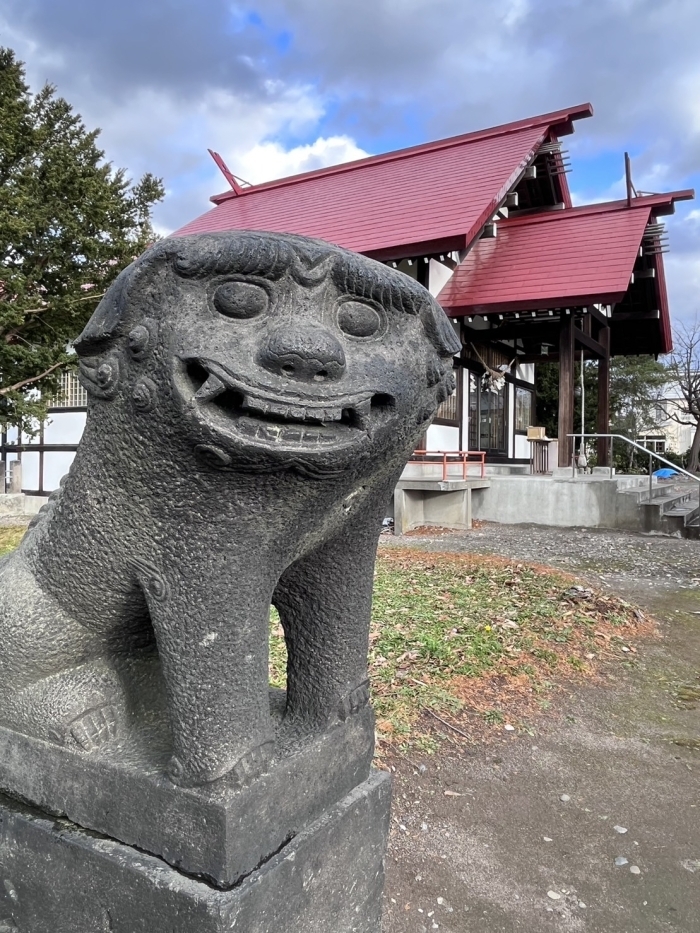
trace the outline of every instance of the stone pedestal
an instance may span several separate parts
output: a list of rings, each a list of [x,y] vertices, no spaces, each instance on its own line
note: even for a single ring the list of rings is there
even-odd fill
[[[177,788],[163,775],[171,752],[166,714],[134,717],[126,736],[87,755],[0,727],[0,792],[29,801],[42,811],[161,858],[176,869],[202,878],[223,889],[236,883],[291,839],[297,836],[369,776],[372,759],[374,716],[368,707],[317,736],[287,735],[281,721],[285,695],[280,690],[272,705],[279,721],[275,754],[264,773],[247,786],[240,787],[229,777],[199,788]],[[144,696],[152,700],[153,692],[145,691]]]
[[[225,890],[178,871],[162,860],[61,819],[55,819],[3,796],[0,800],[0,930],[22,933],[259,933],[380,933],[383,863],[389,820],[390,776],[375,772],[364,782],[235,885]]]

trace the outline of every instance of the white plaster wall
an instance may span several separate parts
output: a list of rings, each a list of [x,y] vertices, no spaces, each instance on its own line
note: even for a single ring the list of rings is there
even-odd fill
[[[507,383],[507,389],[508,393],[507,397],[508,413],[508,432],[507,445],[509,458],[515,457],[514,448],[514,427],[515,405],[515,385]]]
[[[22,487],[25,489],[37,489],[39,484],[39,452],[25,452],[22,455]]]
[[[534,385],[535,379],[535,365],[532,363],[518,363],[516,366],[516,378]]]
[[[431,258],[429,264],[428,289],[433,296],[437,296],[447,282],[453,274],[453,270],[444,264]]]
[[[462,443],[461,448],[464,450],[469,450],[469,372],[465,369],[460,369],[460,374],[462,382]]]
[[[459,430],[457,426],[441,425],[437,425],[433,424],[428,430],[427,435],[427,449],[432,450],[451,451],[455,451],[459,450]]]
[[[74,452],[46,452],[44,455],[44,491],[52,491],[58,488],[62,477],[68,472],[75,456]],[[38,488],[35,486],[30,486],[25,482],[25,488]]]
[[[86,422],[86,412],[52,412],[45,426],[44,431],[44,443],[49,444],[76,444],[80,441]]]
[[[514,456],[517,458],[529,458],[531,453],[530,449],[530,445],[525,435],[516,434],[514,440]]]

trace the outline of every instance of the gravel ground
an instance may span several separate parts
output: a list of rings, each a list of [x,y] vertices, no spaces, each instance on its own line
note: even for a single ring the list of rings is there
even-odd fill
[[[393,818],[388,861],[383,933],[442,933],[578,931],[585,933],[643,933],[700,930],[700,542],[605,531],[486,524],[468,533],[426,537],[382,538],[382,546],[408,545],[438,551],[469,551],[494,554],[551,565],[584,576],[653,612],[660,621],[661,638],[639,645],[636,661],[609,670],[603,683],[583,685],[561,700],[556,715],[545,716],[533,735],[523,731],[504,732],[493,744],[465,750],[445,747],[435,756],[396,762]]]
[[[392,827],[387,862],[383,933],[546,933],[696,933],[700,928],[700,541],[592,530],[484,524],[470,532],[451,535],[382,537],[382,547],[411,546],[430,550],[487,553],[550,565],[582,576],[621,595],[657,615],[663,637],[639,646],[636,660],[608,672],[606,682],[578,687],[553,715],[544,717],[536,732],[504,731],[490,744],[468,749],[446,746],[436,755],[395,761]],[[25,524],[27,519],[3,516],[0,524]]]

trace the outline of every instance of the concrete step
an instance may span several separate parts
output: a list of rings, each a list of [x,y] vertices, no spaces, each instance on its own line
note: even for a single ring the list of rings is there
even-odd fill
[[[700,515],[685,525],[683,537],[691,539],[700,540]]]
[[[667,494],[651,499],[647,498],[642,504],[644,530],[654,532],[683,537],[688,537],[687,528],[700,518],[700,499],[696,487],[682,484],[666,490]]]

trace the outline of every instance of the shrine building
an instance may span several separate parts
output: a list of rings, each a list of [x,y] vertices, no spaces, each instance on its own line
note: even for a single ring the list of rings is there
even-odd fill
[[[661,354],[671,351],[671,327],[662,256],[665,246],[663,216],[673,213],[675,202],[694,197],[690,190],[648,195],[635,192],[628,172],[628,195],[624,200],[573,207],[567,179],[570,161],[561,139],[574,132],[576,121],[592,116],[592,106],[586,104],[519,121],[257,185],[245,185],[231,173],[219,155],[212,153],[231,187],[211,198],[215,206],[180,229],[174,235],[243,229],[293,233],[322,239],[394,266],[426,286],[453,320],[463,347],[455,361],[457,392],[443,404],[423,443],[426,450],[483,451],[487,464],[521,466],[531,463],[527,429],[535,424],[534,363],[559,361],[558,466],[570,466],[574,447],[574,361],[598,360],[598,433],[608,433],[609,360],[612,355]],[[599,441],[598,463],[607,463],[606,441]]]

